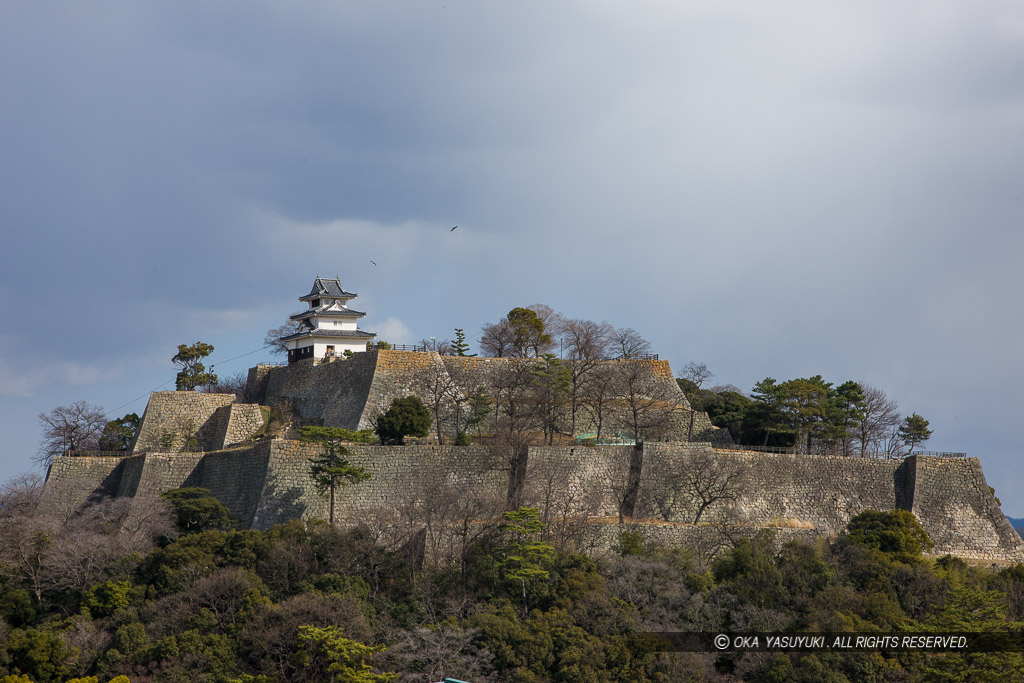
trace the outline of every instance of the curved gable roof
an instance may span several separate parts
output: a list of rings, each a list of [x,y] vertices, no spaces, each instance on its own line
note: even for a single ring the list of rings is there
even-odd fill
[[[299,298],[300,302],[322,297],[351,299],[357,296],[355,293],[345,291],[341,285],[340,278],[332,279],[322,278],[318,276],[315,280],[309,294]]]

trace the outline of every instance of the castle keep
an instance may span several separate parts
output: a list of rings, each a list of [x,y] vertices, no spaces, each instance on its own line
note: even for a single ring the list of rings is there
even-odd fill
[[[345,291],[339,278],[333,279],[321,278],[318,274],[309,293],[298,300],[308,303],[308,310],[292,315],[289,319],[297,326],[296,331],[281,338],[280,342],[286,345],[289,363],[315,358],[328,359],[366,350],[368,342],[377,335],[357,329],[357,321],[366,314],[348,308],[348,302],[357,297],[355,293]]]
[[[933,552],[981,561],[1024,562],[1024,543],[1002,514],[976,458],[945,458],[917,455],[898,460],[736,451],[726,431],[715,428],[704,413],[693,412],[677,384],[667,361],[632,359],[606,362],[608,369],[639,378],[653,418],[641,426],[612,411],[600,426],[606,436],[640,432],[642,443],[613,446],[473,445],[350,446],[350,461],[372,473],[369,480],[336,492],[339,523],[368,526],[383,542],[416,542],[431,558],[452,558],[479,521],[496,518],[509,505],[537,506],[563,548],[596,554],[610,549],[623,528],[707,554],[739,537],[770,529],[778,539],[839,534],[854,515],[866,509],[913,511],[936,545]],[[289,365],[250,368],[245,404],[231,395],[188,392],[153,392],[132,449],[125,457],[81,456],[56,458],[47,475],[46,494],[54,504],[78,506],[97,496],[144,496],[183,486],[207,487],[247,527],[261,529],[295,518],[326,518],[326,502],[316,493],[308,468],[316,445],[266,435],[268,406],[288,406],[297,422],[366,430],[394,398],[415,393],[431,406],[440,438],[448,445],[459,427],[465,398],[479,391],[513,391],[507,377],[523,370],[524,359],[442,356],[435,352],[365,348],[372,334],[355,329],[359,313],[346,308],[352,295],[336,280],[317,279],[306,300],[310,309],[293,317],[302,327],[288,337]],[[478,430],[496,434],[504,427],[495,410]],[[593,418],[579,417],[574,434],[593,432]]]

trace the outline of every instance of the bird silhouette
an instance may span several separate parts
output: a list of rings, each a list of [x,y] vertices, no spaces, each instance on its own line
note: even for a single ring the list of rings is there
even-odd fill
[[[376,267],[377,265],[375,261],[371,260],[370,259],[370,263],[374,265]]]
[[[455,226],[450,229],[450,232],[455,230],[455,229],[459,227],[458,225]]]

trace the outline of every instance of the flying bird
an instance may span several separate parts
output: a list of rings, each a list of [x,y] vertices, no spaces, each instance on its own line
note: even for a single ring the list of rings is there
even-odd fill
[[[455,226],[450,229],[450,232],[455,230],[455,229],[459,227],[458,225]]]
[[[371,260],[370,259],[370,263],[374,265],[376,267],[377,265],[375,261]]]

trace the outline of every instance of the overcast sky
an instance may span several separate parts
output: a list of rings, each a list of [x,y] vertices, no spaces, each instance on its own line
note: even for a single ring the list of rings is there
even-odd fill
[[[0,425],[3,479],[29,469],[40,438],[39,413],[82,399],[116,416],[143,411],[149,390],[173,388],[175,346],[200,339],[215,345],[215,372],[231,375],[271,356],[260,349],[265,333],[299,308],[317,273],[341,277],[368,329],[395,343],[450,337],[459,326],[475,341],[480,327],[516,306],[544,303],[565,314],[637,329],[677,371],[689,360],[707,362],[719,382],[749,390],[756,380],[814,375],[870,383],[932,422],[931,448],[978,456],[1008,515],[1024,516],[1021,296],[1024,292],[1024,5],[1018,2],[459,2],[246,2],[0,3]]]

